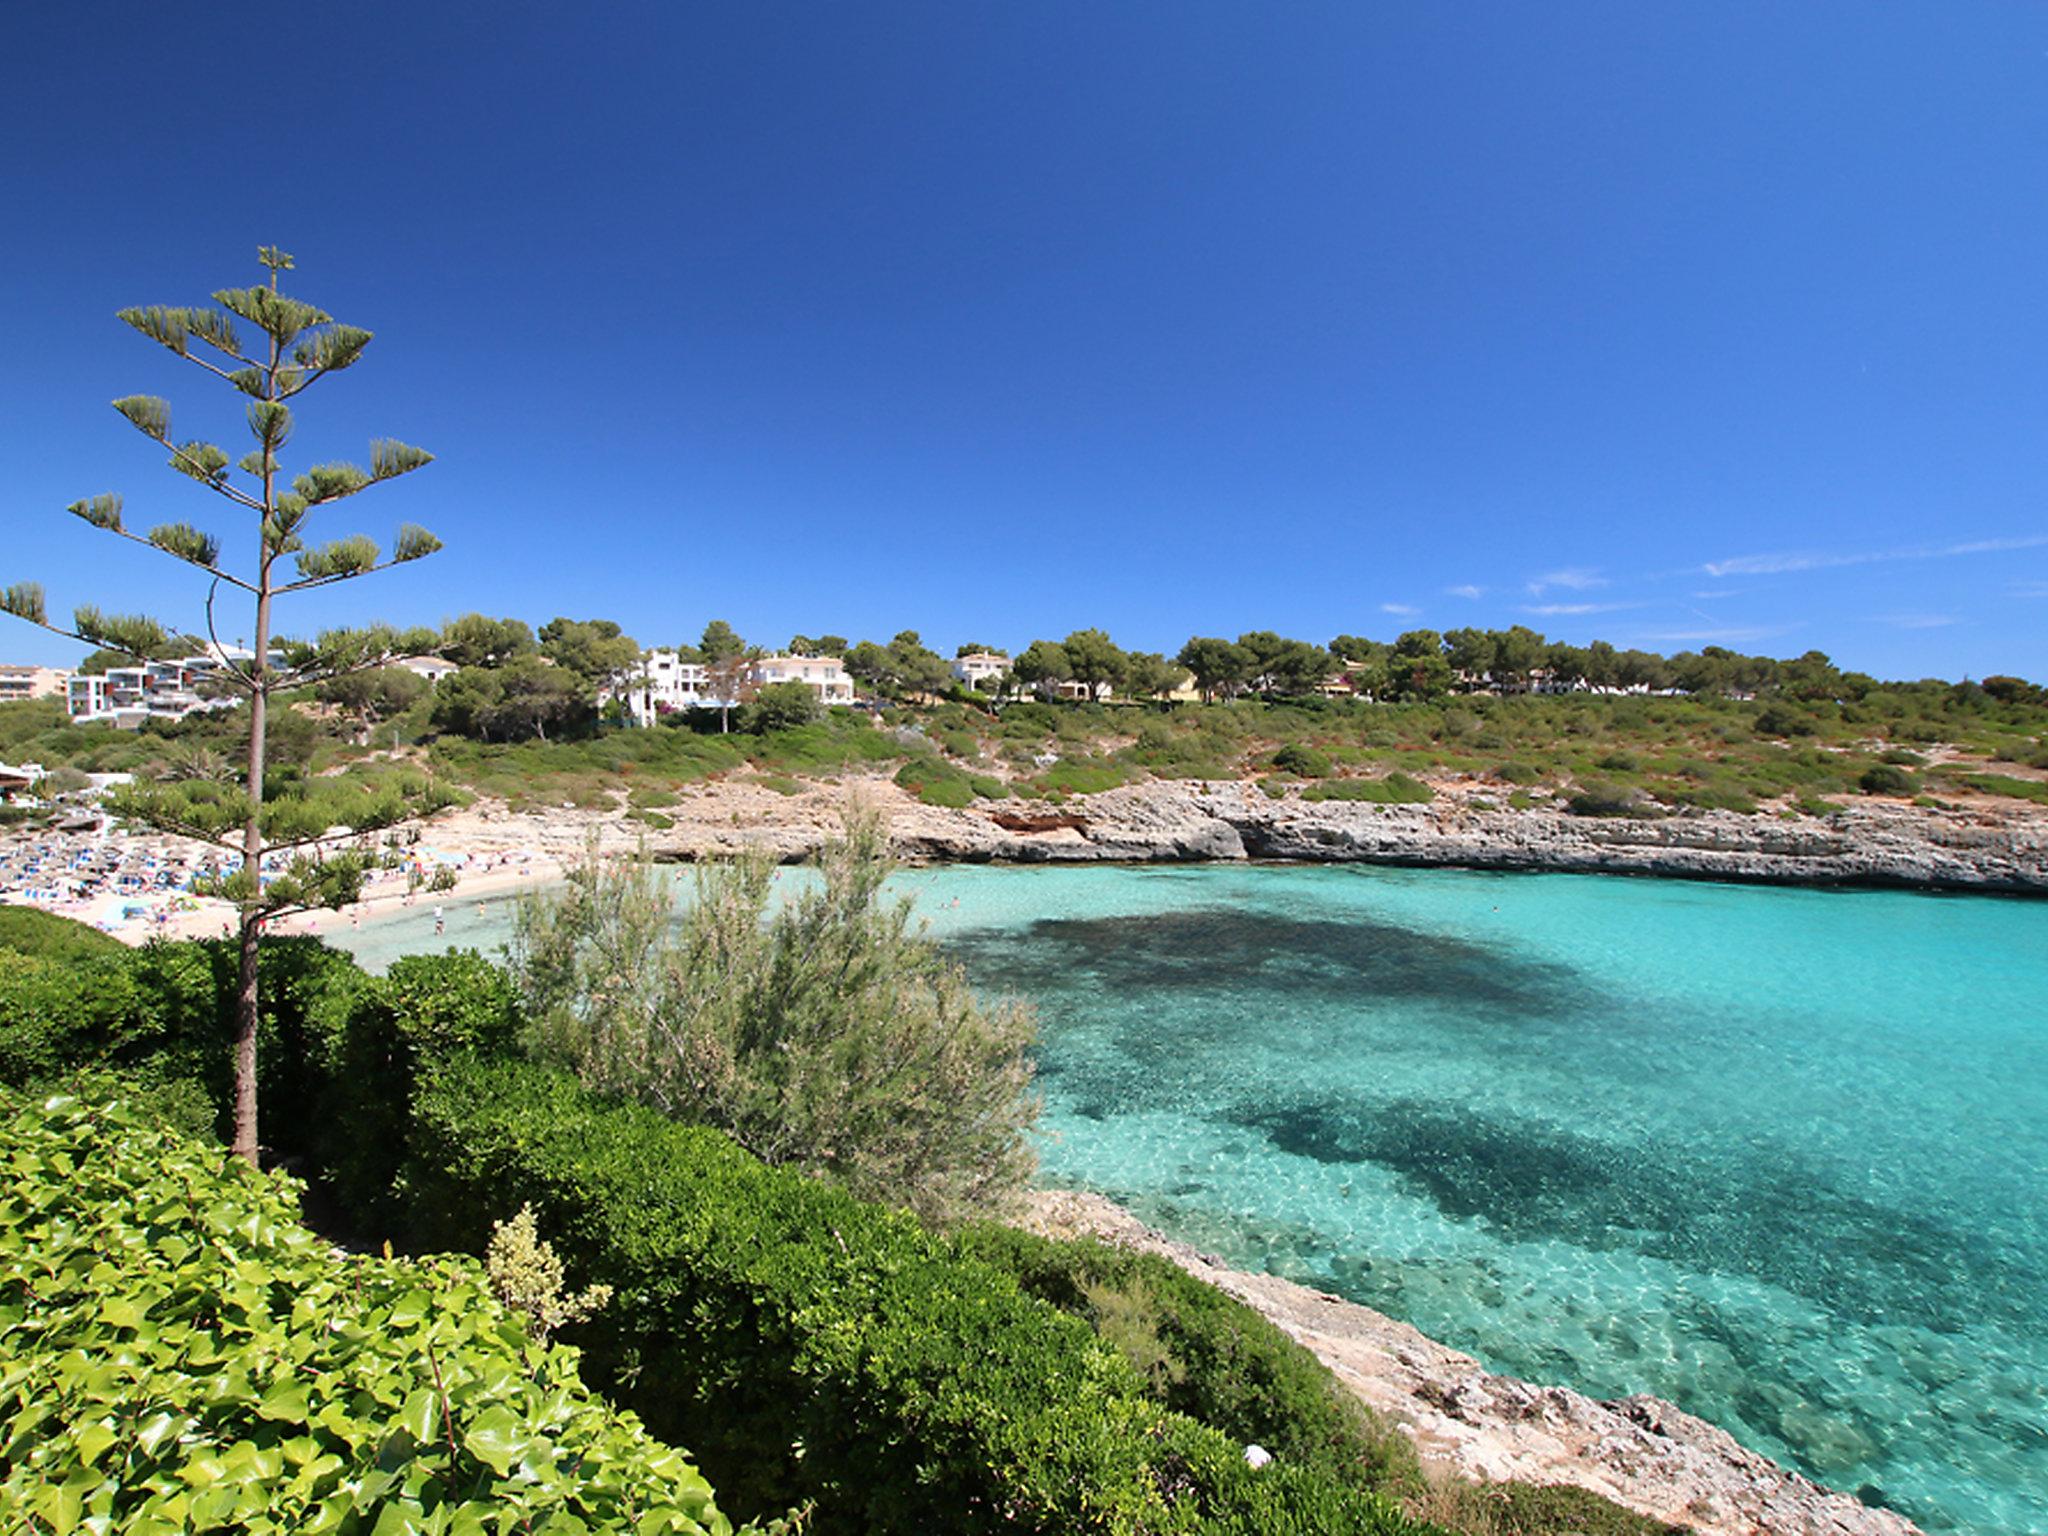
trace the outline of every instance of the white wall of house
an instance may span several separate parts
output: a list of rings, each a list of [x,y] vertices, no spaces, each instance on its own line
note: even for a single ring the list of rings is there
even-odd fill
[[[721,707],[738,701],[721,698],[708,665],[683,661],[675,650],[657,650],[647,653],[640,668],[616,679],[603,693],[604,699],[622,701],[635,725],[652,725],[664,714],[684,710]],[[800,682],[812,688],[824,706],[845,706],[855,703],[854,685],[838,657],[800,657],[779,655],[761,658],[747,668],[742,677],[746,692],[775,683]]]
[[[1005,654],[990,652],[976,652],[955,658],[949,666],[954,677],[970,687],[991,683],[1009,671],[1012,660]]]
[[[855,700],[853,683],[839,657],[802,657],[779,655],[760,659],[751,670],[751,681],[760,686],[789,682],[801,682],[812,688],[823,705],[829,706],[850,706]]]

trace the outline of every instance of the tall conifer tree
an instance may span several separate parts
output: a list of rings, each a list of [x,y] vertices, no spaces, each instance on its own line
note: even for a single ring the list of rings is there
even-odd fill
[[[210,578],[205,607],[220,678],[247,698],[249,733],[245,776],[240,784],[197,779],[134,790],[115,801],[121,817],[240,851],[240,869],[206,888],[235,902],[239,912],[239,961],[234,1050],[233,1152],[253,1164],[258,1160],[257,1054],[259,942],[266,921],[285,913],[356,900],[371,860],[365,835],[446,804],[445,794],[422,776],[342,777],[265,787],[266,735],[272,695],[380,666],[438,643],[431,632],[400,633],[383,626],[326,632],[309,644],[272,636],[274,599],[346,581],[434,553],[440,541],[416,525],[401,526],[389,557],[361,533],[310,546],[303,535],[312,511],[427,465],[430,453],[390,439],[373,441],[368,468],[347,462],[312,465],[286,483],[279,455],[293,431],[291,400],[323,378],[357,363],[373,335],[279,291],[279,272],[293,268],[293,257],[268,245],[258,251],[267,282],[213,293],[214,307],[146,306],[119,311],[120,320],[249,397],[245,415],[257,447],[237,461],[211,441],[174,439],[168,402],[140,394],[112,402],[129,423],[169,450],[170,466],[226,500],[250,520],[256,536],[252,574],[236,574],[223,564],[221,539],[186,522],[167,522],[139,534],[125,526],[119,495],[95,495],[67,509],[96,528],[190,564]],[[24,581],[0,590],[0,609],[60,634],[143,660],[162,653],[170,632],[150,617],[109,615],[90,605],[76,608],[70,626],[50,621],[41,585]],[[254,653],[236,658],[218,643],[213,609],[223,586],[253,601]],[[298,578],[280,580],[277,561],[294,557]],[[258,339],[246,348],[236,320],[254,327]],[[266,851],[274,856],[271,878],[261,878]]]

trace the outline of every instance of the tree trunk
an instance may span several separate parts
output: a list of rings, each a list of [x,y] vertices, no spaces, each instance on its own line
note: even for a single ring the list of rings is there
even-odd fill
[[[259,950],[262,921],[260,913],[245,909],[241,919],[234,1058],[234,1101],[232,1154],[254,1166],[259,1166],[257,1079],[257,1029],[259,1018]]]
[[[235,1100],[231,1152],[254,1167],[260,1166],[258,1130],[257,1075],[257,1036],[259,1017],[259,949],[263,922],[261,878],[263,843],[260,824],[266,749],[268,679],[266,669],[270,607],[269,559],[266,554],[261,566],[257,611],[248,766],[249,817],[243,833],[243,871],[250,885],[241,910],[234,1063]]]
[[[263,487],[264,517],[259,529],[259,556],[254,651],[250,665],[250,733],[247,769],[249,812],[243,839],[243,873],[250,884],[241,909],[239,962],[235,1028],[234,1073],[235,1098],[231,1154],[260,1169],[257,1079],[257,1038],[260,1013],[259,980],[260,941],[263,923],[261,873],[263,842],[260,822],[263,802],[269,680],[267,662],[272,596],[271,570],[275,554],[270,543],[270,525],[277,508],[275,459],[266,441]],[[277,400],[280,348],[274,335],[271,340],[266,399]],[[273,269],[269,285],[274,293],[278,282]]]

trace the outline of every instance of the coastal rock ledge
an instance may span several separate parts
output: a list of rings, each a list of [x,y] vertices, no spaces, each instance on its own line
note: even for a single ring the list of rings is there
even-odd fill
[[[1650,1517],[1711,1536],[1917,1536],[1918,1528],[1899,1515],[1825,1488],[1740,1445],[1731,1435],[1659,1399],[1642,1395],[1602,1402],[1568,1389],[1538,1386],[1488,1372],[1475,1360],[1369,1308],[1277,1277],[1230,1270],[1217,1259],[1166,1238],[1103,1197],[1070,1191],[1040,1191],[1018,1224],[1053,1237],[1087,1236],[1163,1255],[1194,1276],[1260,1312],[1320,1358],[1352,1392],[1411,1436],[1424,1460],[1478,1480],[1573,1484]]]
[[[1777,883],[1881,886],[2048,895],[2048,814],[2024,802],[1985,800],[1944,809],[1871,799],[1824,817],[1698,812],[1647,820],[1579,817],[1545,810],[1510,811],[1447,786],[1426,806],[1269,798],[1256,784],[1153,781],[1048,806],[1012,799],[957,810],[924,805],[884,778],[852,778],[786,795],[735,781],[693,787],[668,811],[674,825],[656,832],[603,812],[554,812],[500,821],[498,835],[571,855],[591,832],[623,847],[643,837],[655,857],[686,860],[757,847],[789,861],[806,857],[839,828],[848,803],[867,804],[885,815],[898,855],[912,862],[1073,863],[1272,860],[1613,873]]]

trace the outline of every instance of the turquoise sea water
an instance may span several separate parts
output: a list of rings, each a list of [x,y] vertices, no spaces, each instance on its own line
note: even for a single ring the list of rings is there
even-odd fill
[[[1091,1187],[1239,1266],[1269,1269],[1376,1306],[1511,1373],[1607,1396],[1648,1390],[1829,1483],[1896,1507],[1931,1529],[2012,1532],[2048,1530],[2048,904],[1893,893],[1788,890],[1617,878],[1317,867],[931,869],[899,880],[983,987],[1030,996],[1040,1008],[1046,1181]],[[415,912],[348,938],[371,960],[432,946],[431,916]],[[506,904],[449,909],[449,943],[498,943],[509,925]]]

